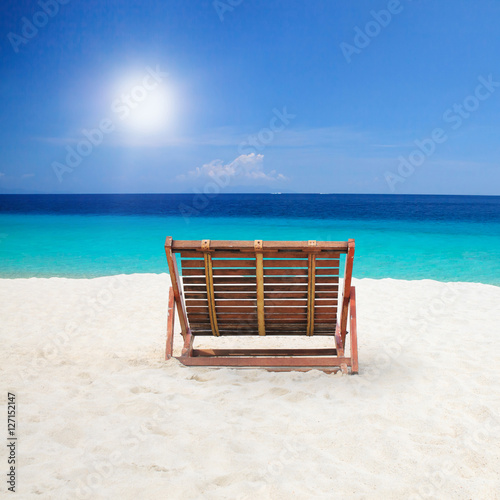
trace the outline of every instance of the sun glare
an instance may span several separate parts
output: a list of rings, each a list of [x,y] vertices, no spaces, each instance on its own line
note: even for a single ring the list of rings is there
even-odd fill
[[[151,67],[147,67],[142,74],[137,73],[133,76],[122,78],[113,93],[115,97],[111,107],[118,117],[123,126],[131,132],[145,134],[160,132],[168,126],[173,117],[173,101],[172,90],[168,85],[165,73]]]

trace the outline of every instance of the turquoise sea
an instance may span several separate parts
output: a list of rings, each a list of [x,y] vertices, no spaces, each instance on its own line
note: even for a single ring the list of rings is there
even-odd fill
[[[87,278],[119,274],[168,272],[163,247],[167,234],[176,239],[346,240],[353,237],[356,241],[354,277],[480,282],[500,286],[500,197],[445,196],[323,195],[253,195],[222,194],[211,197],[196,195],[0,195],[0,278],[57,277]]]

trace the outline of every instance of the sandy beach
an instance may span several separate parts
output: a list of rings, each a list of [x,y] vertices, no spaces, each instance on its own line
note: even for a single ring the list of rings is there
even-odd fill
[[[276,499],[389,498],[500,499],[500,404],[499,287],[481,284],[366,279],[354,280],[358,294],[359,376],[327,375],[318,371],[273,373],[258,369],[211,369],[183,367],[177,360],[163,361],[169,275],[136,274],[86,280],[56,278],[0,280],[1,386],[4,401],[8,391],[17,395],[18,466],[17,490],[19,498],[97,498]],[[203,345],[246,345],[264,341],[279,345],[283,340],[230,338],[206,340]],[[304,338],[293,345],[324,345],[327,340]],[[2,447],[2,466],[6,468],[6,448]]]

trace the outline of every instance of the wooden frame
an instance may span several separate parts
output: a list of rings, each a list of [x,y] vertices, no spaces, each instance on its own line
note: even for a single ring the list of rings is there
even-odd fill
[[[328,372],[341,370],[345,373],[358,374],[358,358],[355,287],[351,285],[355,243],[353,239],[347,242],[215,241],[175,241],[169,236],[164,244],[172,283],[169,292],[165,359],[170,359],[173,354],[174,322],[176,310],[179,317],[184,346],[179,361],[188,366],[239,367],[258,367],[278,371],[319,369]],[[203,335],[225,336],[230,335],[325,335],[333,337],[334,347],[318,349],[194,349],[194,338]],[[338,266],[340,253],[346,255],[343,288],[340,302],[338,286]],[[184,276],[182,285],[175,254],[181,253]],[[350,332],[350,354],[346,356],[346,341],[348,324]]]

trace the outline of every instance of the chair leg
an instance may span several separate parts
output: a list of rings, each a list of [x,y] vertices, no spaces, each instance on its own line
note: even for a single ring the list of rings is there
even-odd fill
[[[182,351],[181,357],[176,359],[182,359],[191,358],[192,356],[194,340],[194,337],[190,331],[189,329],[184,339],[184,343]]]
[[[358,357],[357,334],[356,311],[355,286],[352,286],[350,294],[350,331],[351,339],[350,337],[351,349],[351,358],[352,362],[351,371],[352,374],[358,374]]]
[[[344,357],[344,347],[340,331],[340,326],[341,325],[337,324],[335,334],[335,340],[337,352],[337,356],[340,357]],[[346,363],[341,363],[340,366],[341,370],[343,374],[348,374],[348,368]]]
[[[175,300],[172,286],[169,290],[168,308],[167,327],[166,350],[165,355],[165,359],[168,360],[172,357],[173,349],[174,324],[175,322],[175,309],[174,304]]]

